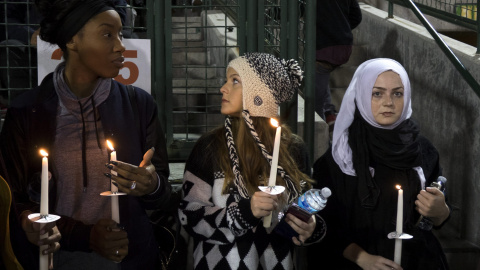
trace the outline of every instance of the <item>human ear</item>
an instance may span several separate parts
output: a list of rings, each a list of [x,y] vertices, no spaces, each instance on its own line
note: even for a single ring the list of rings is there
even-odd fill
[[[74,51],[77,49],[76,42],[75,43],[74,38],[72,38],[66,45],[67,49]]]

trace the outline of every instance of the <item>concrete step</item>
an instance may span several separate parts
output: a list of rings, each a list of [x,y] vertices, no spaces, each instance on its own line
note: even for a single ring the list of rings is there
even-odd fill
[[[181,65],[207,65],[208,53],[205,49],[201,51],[185,51],[173,52],[172,55],[172,62],[174,66]]]
[[[177,87],[172,89],[172,93],[175,94],[179,95],[183,94],[192,95],[202,95],[206,94],[211,95],[221,95],[219,88],[191,88]]]
[[[172,33],[172,41],[185,41],[189,42],[202,41],[203,39],[203,34],[202,32],[198,32],[196,33]]]
[[[201,17],[196,16],[194,17],[172,17],[172,41],[203,41],[203,35]]]
[[[315,128],[314,147],[314,156],[310,158],[312,158],[312,162],[316,161],[319,158],[325,153],[329,146],[330,139],[329,136],[329,127],[325,122],[319,115],[315,113],[315,125],[314,130]],[[298,117],[298,122],[297,127],[298,131],[297,134],[302,137],[303,136],[304,126],[305,103],[303,98],[298,94],[298,107],[297,111]]]
[[[439,230],[435,230],[433,231],[435,235],[438,239],[442,246],[448,262],[451,270],[455,270],[466,269],[473,269],[480,270],[480,247],[461,238],[456,231],[450,224],[451,223],[447,223]]]
[[[200,16],[172,16],[172,24],[186,24],[195,23],[200,24],[202,21]]]
[[[203,134],[224,123],[225,116],[222,115],[219,110],[213,110],[210,112],[193,112],[191,111],[187,113],[183,112],[178,112],[174,111],[172,115],[173,119],[173,133]]]
[[[333,88],[346,88],[348,87],[355,72],[358,66],[354,65],[343,65],[333,70],[330,74],[330,87]]]
[[[343,97],[347,89],[348,88],[330,88],[331,92],[331,99],[332,103],[335,107],[337,111],[339,111]]]
[[[173,66],[172,69],[172,77],[175,78],[182,78],[203,79],[212,79],[216,78],[217,70],[217,68],[215,67],[196,65],[181,65],[179,66]]]
[[[332,103],[338,111],[340,108],[343,97],[351,81],[356,70],[360,64],[367,60],[367,56],[366,52],[367,50],[366,45],[354,45],[352,51],[351,55],[348,62],[332,71],[330,75],[330,84]]]
[[[368,44],[354,44],[353,48],[352,49],[352,53],[347,63],[343,65],[350,66],[358,66],[365,61],[368,60],[367,53]]]
[[[172,109],[174,113],[190,111],[199,112],[210,112],[214,111],[216,112],[220,112],[221,102],[220,104],[221,99],[221,95],[211,96],[213,95],[205,95],[201,96],[193,95],[180,95],[176,94],[178,95],[174,95],[174,99],[172,101]]]
[[[176,184],[180,184],[181,180],[182,182],[184,172],[185,164],[184,162],[178,163],[170,162],[169,165],[170,172],[169,181],[172,185]]]
[[[219,92],[219,90],[224,83],[225,79],[226,78],[222,78],[206,79],[208,80],[202,79],[193,79],[187,78],[189,79],[181,78],[174,78],[172,82],[173,89],[174,88],[180,88],[184,87],[193,88],[216,88]]]
[[[185,41],[175,41],[177,42],[172,42],[172,53],[185,53],[189,52],[198,53],[203,53],[207,52],[204,41],[198,41],[193,42]]]
[[[201,25],[196,23],[195,24],[183,25],[182,24],[172,25],[172,27],[171,29],[173,34],[186,34],[184,33],[190,34],[194,34],[202,32]]]

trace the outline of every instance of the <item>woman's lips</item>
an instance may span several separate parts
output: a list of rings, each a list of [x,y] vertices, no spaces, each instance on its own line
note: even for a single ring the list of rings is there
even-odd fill
[[[116,59],[113,62],[117,68],[123,68],[124,64],[124,57],[120,57]]]

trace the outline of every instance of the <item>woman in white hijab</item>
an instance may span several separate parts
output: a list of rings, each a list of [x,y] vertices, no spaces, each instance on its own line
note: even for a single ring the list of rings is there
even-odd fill
[[[432,227],[438,228],[448,219],[450,211],[446,204],[444,195],[440,190],[429,187],[441,174],[438,153],[434,146],[425,138],[420,135],[417,125],[411,119],[411,92],[409,79],[404,68],[394,60],[381,58],[366,61],[358,68],[344,97],[335,127],[331,149],[314,165],[314,178],[318,181],[318,185],[331,187],[333,194],[322,214],[325,218],[329,228],[326,239],[318,246],[308,251],[314,253],[323,252],[326,269],[409,269],[449,269],[440,244],[431,231]],[[403,190],[403,232],[412,235],[412,239],[404,240],[401,262],[394,262],[395,240],[386,237],[391,232],[396,231],[397,202],[398,192],[395,185],[400,185]],[[430,221],[419,222],[421,215],[428,217]]]

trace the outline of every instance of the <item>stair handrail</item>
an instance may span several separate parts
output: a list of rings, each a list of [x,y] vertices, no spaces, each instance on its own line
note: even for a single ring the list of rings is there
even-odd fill
[[[463,78],[469,85],[480,99],[480,85],[471,74],[465,67],[450,48],[439,35],[437,31],[433,27],[424,16],[423,14],[412,0],[403,0],[405,3],[413,12],[434,39],[438,45],[450,61],[460,73]],[[389,7],[389,16],[393,17],[391,11]],[[477,18],[478,21],[478,15]]]

